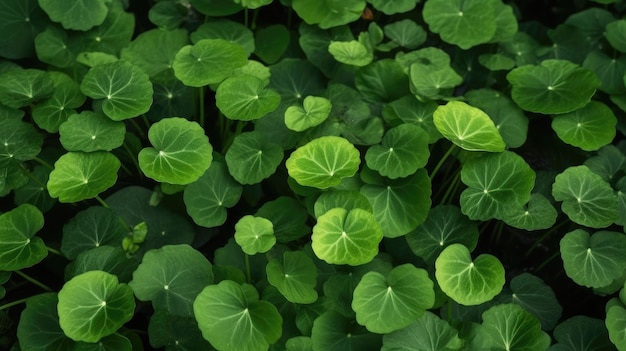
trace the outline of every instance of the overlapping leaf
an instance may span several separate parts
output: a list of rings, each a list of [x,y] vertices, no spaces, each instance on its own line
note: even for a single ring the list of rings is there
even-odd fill
[[[42,239],[34,235],[44,226],[44,221],[43,214],[34,206],[27,204],[23,204],[7,212],[0,215],[0,270],[9,271],[13,271],[32,266],[38,263],[46,257],[48,252]]]

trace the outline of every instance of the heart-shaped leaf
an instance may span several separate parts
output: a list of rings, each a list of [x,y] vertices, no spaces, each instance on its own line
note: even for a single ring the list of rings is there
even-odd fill
[[[425,166],[430,155],[428,147],[428,135],[423,129],[417,126],[409,124],[402,124],[388,130],[384,136],[380,145],[374,145],[369,148],[364,156],[368,167],[379,172],[383,176],[393,179],[406,177],[413,174],[420,168]]]
[[[255,76],[246,74],[235,76],[227,79],[218,86],[215,97],[217,106],[224,115],[230,119],[248,121],[258,119],[275,110],[278,106],[281,99],[279,94],[273,90],[266,88],[267,82]]]
[[[17,336],[20,341],[20,346],[22,349],[55,350],[66,351],[75,350],[76,342],[67,337],[59,325],[59,319],[57,309],[58,299],[56,293],[46,293],[33,296],[26,301],[26,307],[21,314],[19,323],[17,327]]]
[[[285,112],[285,125],[290,129],[299,132],[318,125],[325,121],[329,115],[332,107],[330,102],[326,98],[313,96],[308,96],[304,98],[302,107],[294,105],[288,107]]]
[[[312,259],[302,251],[287,251],[283,253],[282,262],[276,259],[269,261],[266,267],[267,278],[270,284],[276,287],[285,298],[292,303],[305,304],[309,304],[314,302],[318,299],[318,295],[315,289],[317,281],[317,269]]]
[[[106,151],[110,151],[121,146],[124,142],[126,131],[124,123],[119,121],[114,121],[104,116],[91,111],[84,111],[79,114],[75,114],[68,117],[67,121],[62,124],[59,128],[60,140],[64,148],[69,151],[78,151],[89,152],[101,150]]]
[[[523,273],[516,276],[511,280],[510,285],[511,293],[505,293],[506,298],[504,300],[501,295],[498,300],[502,300],[507,303],[514,303],[519,305],[529,312],[536,316],[540,320],[543,330],[552,330],[560,318],[563,310],[557,299],[553,290],[540,278],[529,273]]]
[[[247,61],[247,55],[244,49],[240,45],[221,39],[203,39],[193,45],[187,45],[179,50],[174,59],[172,67],[173,67],[176,77],[183,82],[186,86],[198,87],[221,82],[232,74],[235,69],[245,65]]]
[[[469,250],[463,244],[452,244],[443,250],[435,262],[435,275],[438,283],[444,293],[460,304],[468,306],[473,305],[477,305],[489,301],[499,294],[505,284],[504,269],[499,260],[494,256],[487,254],[481,254],[474,260],[471,259]]]
[[[532,193],[529,201],[525,206],[512,210],[503,218],[504,222],[513,227],[530,231],[535,230],[551,228],[555,223],[558,215],[557,211],[546,197],[538,193]]]
[[[594,151],[612,142],[616,134],[616,130],[617,118],[609,107],[601,102],[592,101],[583,107],[572,112],[555,116],[552,122],[552,127],[555,131],[561,140],[568,144],[579,147],[586,151]]]
[[[42,239],[36,236],[36,232],[43,228],[44,222],[43,214],[35,207],[29,204],[23,204],[7,212],[0,215],[0,270],[10,271],[19,270],[23,268],[30,267],[38,263],[46,257],[48,252]]]
[[[264,139],[259,132],[252,131],[239,134],[234,139],[225,156],[226,165],[228,166],[228,170],[235,180],[242,184],[255,184],[260,182],[275,173],[277,168],[283,160],[283,150],[280,145]]]
[[[412,324],[407,327],[383,336],[383,346],[380,351],[407,350],[405,351],[440,350],[460,350],[463,346],[463,341],[458,335],[458,331],[450,325],[447,321],[443,320],[427,310],[425,313]]]
[[[123,222],[114,212],[109,209],[98,206],[92,206],[80,212],[64,225],[61,250],[68,259],[75,259],[78,254],[85,251],[105,245],[120,246],[123,238],[128,234]]]
[[[487,349],[522,350],[547,350],[551,342],[550,336],[541,330],[541,325],[536,317],[515,304],[501,304],[492,307],[482,314],[483,323],[478,332],[484,342],[483,346]]]

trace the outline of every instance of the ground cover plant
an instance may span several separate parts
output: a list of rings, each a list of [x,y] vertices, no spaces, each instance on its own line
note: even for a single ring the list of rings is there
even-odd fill
[[[624,115],[626,108],[626,5],[621,0],[567,1],[441,0],[172,0],[150,1],[98,0],[2,0],[0,10],[0,348],[14,350],[338,350],[626,350],[626,154]]]

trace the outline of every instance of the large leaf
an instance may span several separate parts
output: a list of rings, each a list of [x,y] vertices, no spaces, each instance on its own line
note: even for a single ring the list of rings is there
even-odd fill
[[[107,15],[108,11],[106,4],[107,0],[81,0],[73,2],[69,2],[61,0],[39,0],[39,4],[43,10],[47,13],[51,20],[61,23],[64,28],[74,30],[85,31],[103,23]]]
[[[498,300],[519,305],[529,312],[536,316],[541,322],[543,330],[552,330],[561,317],[562,309],[552,289],[540,278],[529,273],[523,273],[514,277],[510,282],[511,293],[504,294],[506,298],[499,297]]]
[[[463,340],[458,337],[458,331],[450,325],[447,321],[443,320],[427,310],[425,313],[412,324],[400,330],[387,334],[383,338],[383,346],[380,351],[393,351],[397,350],[416,351],[437,351],[444,350],[448,351],[459,350],[463,347]]]
[[[618,200],[609,183],[593,172],[586,166],[573,166],[568,168],[556,176],[552,189],[552,194],[555,200],[562,201],[561,207],[564,213],[574,222],[588,227],[597,228],[603,228],[607,227],[618,220]]]
[[[85,76],[81,84],[81,90],[85,95],[95,99],[102,100],[102,110],[109,118],[118,121],[136,117],[148,111],[152,103],[153,88],[148,76],[139,68],[125,61],[117,61],[96,66],[90,69]]]
[[[74,152],[69,152],[61,156],[54,164],[54,169],[50,174],[47,187],[51,197],[58,198],[60,202],[76,202],[95,197],[115,184],[117,180],[117,172],[121,165],[119,159],[111,153],[103,151],[90,152],[92,153]]]
[[[312,247],[317,257],[331,264],[346,264],[355,266],[370,262],[378,252],[379,244],[383,236],[382,230],[371,212],[356,208],[349,211],[342,208],[333,208],[317,218],[317,224],[313,227],[312,242]]]
[[[550,336],[541,330],[541,326],[538,320],[534,316],[517,305],[513,304],[503,304],[492,307],[483,313],[483,323],[478,332],[484,341],[483,345],[485,349],[494,350],[512,350],[529,351],[546,350],[549,346],[551,342]]]
[[[581,351],[585,350],[594,351],[609,350],[613,349],[609,340],[607,328],[602,320],[582,315],[577,315],[566,320],[559,324],[555,329],[553,333],[557,343],[548,350],[553,351],[570,351]]]
[[[153,147],[144,148],[139,152],[138,159],[141,170],[149,177],[161,182],[184,185],[196,181],[210,166],[212,159],[212,147],[202,127],[197,123],[178,117],[170,117],[162,120],[152,125],[148,132],[148,137]]]
[[[135,303],[132,291],[128,285],[119,283],[117,276],[101,271],[90,271],[74,277],[62,287],[58,294],[58,304],[59,324],[66,335],[76,341],[97,342],[102,338],[112,334],[124,324],[131,319],[134,313]]]
[[[615,280],[621,277],[626,267],[626,257],[622,254],[626,248],[626,234],[607,231],[600,231],[591,235],[582,229],[577,229],[566,234],[560,241],[560,250],[566,274],[579,285],[590,287],[600,288],[609,285]]]
[[[384,136],[380,145],[374,145],[369,148],[365,155],[365,160],[369,168],[376,170],[382,175],[392,179],[401,178],[414,174],[418,169],[425,166],[430,155],[428,147],[428,134],[421,128],[417,126],[409,124],[401,124],[399,126],[389,129]]]
[[[617,118],[609,107],[601,102],[592,101],[583,107],[572,112],[555,116],[552,122],[552,127],[561,140],[568,144],[579,147],[586,151],[594,151],[612,142],[616,134],[616,130]]]
[[[183,316],[193,316],[193,302],[202,289],[206,286],[213,283],[213,276],[212,267],[208,260],[198,251],[187,245],[168,245],[161,248],[146,252],[141,263],[133,273],[133,280],[128,283],[137,298],[142,301],[151,301],[155,310],[166,310],[170,315]]]
[[[203,39],[222,39],[231,43],[235,43],[241,46],[249,56],[255,49],[254,37],[251,30],[247,28],[244,24],[229,20],[223,19],[209,20],[201,25],[189,36],[194,44]]]
[[[424,269],[417,268],[410,264],[404,264],[394,268],[386,277],[380,273],[373,271],[366,273],[354,290],[354,297],[352,303],[352,307],[356,313],[358,323],[365,326],[370,332],[385,334],[407,327],[417,319],[428,309],[432,307],[435,301],[435,294],[433,288],[433,283]]]
[[[542,61],[540,65],[527,65],[515,68],[507,74],[507,79],[512,85],[511,98],[524,110],[538,113],[553,114],[570,112],[586,105],[600,84],[599,80],[592,71],[581,67],[569,61],[552,59]]]
[[[274,305],[266,301],[261,301],[256,290],[250,285],[240,285],[232,281],[225,280],[216,285],[210,285],[204,288],[193,303],[194,314],[204,338],[219,350],[230,351],[246,351],[267,350],[269,345],[277,341],[281,335],[283,319]]]
[[[11,59],[17,59],[31,57],[34,53],[33,40],[39,32],[45,29],[45,26],[50,23],[46,14],[40,7],[37,0],[7,0],[0,3],[0,33],[4,33],[0,38],[0,57]]]
[[[239,134],[234,139],[225,156],[226,165],[228,166],[228,170],[235,180],[242,184],[256,184],[273,175],[283,159],[283,150],[280,145],[263,139],[261,133],[253,131]]]
[[[132,274],[140,263],[137,256],[129,257],[127,253],[118,242],[115,246],[104,245],[84,251],[77,255],[74,261],[67,266],[65,272],[65,276],[66,280],[86,272],[97,270],[106,272],[117,276],[121,283],[128,283],[132,278]]]
[[[128,234],[127,229],[121,219],[112,211],[104,207],[96,206],[92,206],[78,213],[64,225],[61,250],[68,259],[74,259],[82,252],[105,245],[120,246],[124,237]]]
[[[444,249],[435,262],[435,275],[438,283],[444,293],[460,304],[468,306],[473,305],[477,305],[489,301],[499,294],[505,284],[504,268],[498,259],[494,256],[487,254],[481,254],[474,261],[470,256],[469,250],[463,244],[452,244]]]
[[[480,151],[499,152],[504,151],[506,145],[494,123],[485,112],[460,101],[450,101],[445,105],[438,107],[435,111],[433,115],[434,124],[442,135],[456,145],[466,150],[473,151]]]
[[[317,281],[317,269],[312,259],[302,251],[285,251],[281,260],[274,259],[268,262],[266,269],[268,282],[272,285],[276,287],[285,298],[292,303],[305,304],[309,304],[314,302],[318,299],[318,295],[315,289]]]
[[[17,336],[19,340],[19,344],[22,350],[48,350],[69,351],[74,349],[76,343],[65,335],[59,325],[57,309],[58,299],[56,293],[45,293],[40,295],[32,296],[26,303],[26,308],[22,311],[17,328]]]
[[[43,214],[35,207],[29,204],[23,204],[7,212],[0,215],[0,270],[9,271],[13,271],[32,266],[38,263],[46,257],[48,252],[43,241],[40,237],[35,236],[36,232],[43,228],[44,222]]]
[[[217,89],[215,97],[217,106],[224,115],[230,119],[248,121],[258,119],[275,110],[278,106],[281,99],[279,94],[273,90],[266,88],[267,82],[255,76],[247,74],[243,74],[229,78],[222,82]]]
[[[60,141],[64,148],[69,151],[78,151],[89,152],[101,150],[106,151],[110,151],[121,146],[124,142],[126,131],[124,123],[119,121],[114,121],[104,116],[91,111],[83,111],[82,113],[70,115],[66,121],[59,126]]]

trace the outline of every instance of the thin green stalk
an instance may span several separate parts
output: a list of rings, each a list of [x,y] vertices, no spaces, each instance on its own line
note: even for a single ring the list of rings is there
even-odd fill
[[[23,165],[25,164],[20,164],[20,167],[23,173],[24,174],[30,179],[42,188],[45,189],[47,188],[46,184],[42,183],[38,178],[34,177],[30,171]]]
[[[530,248],[526,251],[525,256],[528,257],[544,240],[564,225],[571,222],[568,220],[564,220],[554,226],[549,230],[544,233],[540,238],[536,240]]]
[[[144,174],[141,171],[141,170],[135,155],[132,152],[132,151],[125,141],[123,145],[123,146],[131,161],[134,165],[138,171],[138,174],[140,175]]]
[[[96,195],[95,198],[102,206],[108,209],[110,209],[109,205],[103,200],[100,196]]]
[[[244,254],[245,263],[246,271],[246,275],[248,284],[252,284],[251,273],[250,265],[249,256],[248,254]]]
[[[249,17],[249,10],[250,9],[246,8],[244,10],[244,26],[247,27],[248,27]]]
[[[128,233],[132,233],[134,231],[133,230],[122,218],[118,216],[119,221],[124,227],[127,231]],[[108,209],[110,209],[110,207],[101,197],[97,195],[95,198],[100,204],[102,206]]]
[[[52,292],[53,291],[51,288],[35,279],[18,270],[19,271],[14,271],[15,273],[33,284],[38,286],[44,290],[48,292]]]
[[[460,182],[459,183],[460,177],[460,172],[456,172],[454,177],[450,183],[446,183],[448,184],[446,191],[441,199],[440,203],[443,204],[447,204],[449,199],[453,193],[455,193],[459,186]]]
[[[35,157],[33,160],[46,167],[51,170],[55,168],[54,167],[44,160],[39,157]]]
[[[205,91],[203,86],[199,87],[199,121],[200,125],[204,128],[205,124],[205,98],[204,100]]]
[[[445,162],[446,160],[452,153],[456,148],[456,144],[451,144],[450,148],[449,148],[436,165],[430,175],[430,180],[432,181],[436,175],[439,170]]]
[[[31,297],[27,297],[25,298],[24,298],[17,300],[1,305],[0,306],[0,310],[3,310],[11,307],[17,305],[27,302]]]
[[[48,246],[46,246],[46,249],[51,253],[57,255],[61,257],[65,257],[65,255],[59,251],[55,249]]]
[[[137,133],[139,133],[140,137],[145,140],[146,138],[146,136],[143,130],[134,118],[128,119],[129,123],[131,123],[133,126],[135,130],[136,128]]]
[[[556,258],[560,256],[560,251],[557,250],[556,252],[541,263],[534,271],[535,272],[537,272],[541,270],[549,263]]]

